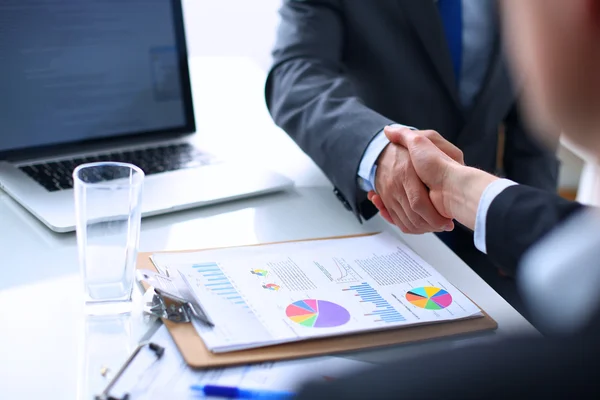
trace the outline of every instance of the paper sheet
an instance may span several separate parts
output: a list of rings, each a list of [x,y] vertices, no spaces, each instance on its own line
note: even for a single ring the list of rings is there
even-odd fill
[[[114,394],[130,393],[130,400],[157,400],[161,399],[179,400],[198,399],[198,395],[189,390],[190,386],[196,384],[211,384],[235,386],[256,389],[296,391],[300,385],[310,380],[332,380],[352,372],[356,372],[373,366],[373,364],[337,357],[321,357],[302,360],[260,364],[249,366],[201,371],[188,368],[165,326],[161,326],[150,341],[165,347],[165,353],[159,362],[153,362],[154,358],[148,355],[140,357],[128,370],[122,381],[121,387],[115,388]]]
[[[480,309],[409,248],[390,234],[383,233],[379,235],[342,239],[302,242],[186,253],[155,254],[153,260],[158,265],[179,270],[186,279],[190,289],[216,325],[213,329],[195,321],[195,326],[208,348],[216,353],[313,338],[387,329],[481,316]]]

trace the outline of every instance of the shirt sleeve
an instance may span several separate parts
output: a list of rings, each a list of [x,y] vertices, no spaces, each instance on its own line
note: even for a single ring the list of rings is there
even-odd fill
[[[478,206],[476,217],[474,235],[474,244],[477,249],[486,254],[487,254],[486,239],[486,220],[488,211],[494,199],[504,190],[509,187],[517,184],[517,183],[507,179],[498,179],[488,185],[483,192],[480,200]]]
[[[381,153],[390,142],[387,138],[383,130],[380,130],[372,140],[368,146],[360,162],[358,172],[358,184],[360,188],[366,192],[372,191],[376,191],[375,184],[375,179],[377,167],[376,163]],[[399,124],[393,124],[392,126],[403,126],[414,130],[415,128]]]

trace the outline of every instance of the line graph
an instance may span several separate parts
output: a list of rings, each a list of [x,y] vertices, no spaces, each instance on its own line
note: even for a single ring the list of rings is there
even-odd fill
[[[356,283],[361,281],[362,277],[342,258],[333,258],[328,263],[320,263],[316,261],[314,263],[331,282],[340,283]]]

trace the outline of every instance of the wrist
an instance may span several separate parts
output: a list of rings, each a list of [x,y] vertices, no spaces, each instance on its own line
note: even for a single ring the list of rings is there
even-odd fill
[[[458,164],[454,164],[449,167],[444,175],[442,190],[445,208],[452,217],[454,219],[471,229],[474,229],[478,207],[483,193],[487,186],[499,178],[495,176],[478,169]]]

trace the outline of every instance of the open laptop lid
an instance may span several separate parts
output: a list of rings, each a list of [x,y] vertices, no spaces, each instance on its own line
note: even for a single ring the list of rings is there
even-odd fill
[[[52,154],[63,150],[118,139],[166,137],[195,132],[195,128],[181,0],[128,0],[124,1],[72,0],[51,1],[27,0],[3,0],[0,4],[0,129],[0,160]]]

